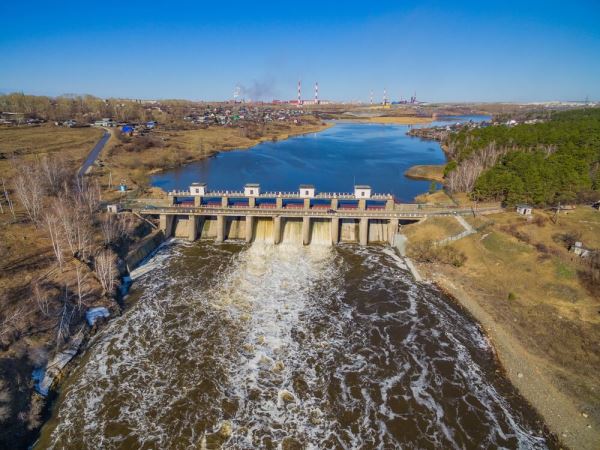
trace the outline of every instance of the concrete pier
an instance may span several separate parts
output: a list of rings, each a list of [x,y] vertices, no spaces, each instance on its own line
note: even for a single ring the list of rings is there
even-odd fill
[[[303,217],[302,230],[302,235],[303,245],[310,245],[310,238],[311,226],[310,217],[306,216]]]
[[[399,219],[394,219],[394,218],[389,220],[388,231],[388,241],[390,245],[394,245],[394,237],[398,231],[399,223]]]
[[[331,229],[330,227],[331,233],[331,240],[333,245],[334,245],[338,244],[339,240],[340,224],[339,218],[335,217],[331,219]]]
[[[188,240],[192,242],[196,240],[197,236],[198,224],[200,217],[196,216],[190,216],[188,222]]]
[[[224,242],[225,238],[225,216],[221,215],[217,215],[217,230],[216,241],[219,242]]]
[[[359,241],[360,245],[366,246],[368,243],[369,220],[367,217],[366,217],[364,217],[360,219],[359,228]]]
[[[161,214],[159,220],[159,227],[163,232],[166,238],[172,237],[173,233],[173,224],[175,217],[174,215]]]
[[[274,244],[279,244],[281,241],[281,217],[279,216],[274,216],[273,219],[273,234]]]
[[[254,221],[254,217],[252,216],[246,216],[245,221],[245,241],[248,243],[252,242],[253,235]]]

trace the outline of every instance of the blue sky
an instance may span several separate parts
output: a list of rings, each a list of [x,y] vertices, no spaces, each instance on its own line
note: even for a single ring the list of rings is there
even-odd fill
[[[600,1],[441,1],[286,2],[138,2],[134,0],[127,2],[0,2],[0,92],[16,90],[37,94],[87,93],[104,97],[153,98],[178,98],[219,100],[231,98],[236,83],[243,87],[248,97],[294,99],[297,79],[302,79],[306,98],[312,97],[312,84],[319,81],[321,98],[336,100],[368,100],[371,88],[379,100],[385,87],[392,100],[416,94],[423,101],[527,101],[600,99]]]

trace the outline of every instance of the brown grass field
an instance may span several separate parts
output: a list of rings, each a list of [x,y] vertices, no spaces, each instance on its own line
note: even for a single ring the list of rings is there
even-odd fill
[[[14,171],[11,162],[12,156],[30,159],[48,154],[60,155],[66,162],[74,167],[79,166],[103,134],[103,130],[95,128],[66,128],[49,125],[35,127],[0,127],[0,176],[9,179]]]

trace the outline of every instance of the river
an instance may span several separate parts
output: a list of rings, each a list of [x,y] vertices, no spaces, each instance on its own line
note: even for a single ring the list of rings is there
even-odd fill
[[[479,326],[432,285],[414,283],[402,260],[389,247],[360,247],[347,243],[332,248],[327,230],[314,230],[311,246],[301,246],[301,224],[286,222],[281,245],[273,246],[267,221],[259,221],[253,244],[169,241],[145,264],[132,273],[134,281],[125,312],[97,334],[64,383],[51,420],[45,425],[37,448],[67,449],[260,448],[552,448],[541,429],[543,424],[502,375],[490,345]],[[381,189],[397,182],[375,179],[359,179]],[[394,153],[394,136],[384,147]],[[276,178],[260,179],[268,189]],[[296,181],[304,176],[289,169]],[[314,161],[304,161],[307,166],[319,167]],[[330,137],[336,127],[323,132]],[[302,181],[325,182],[325,178]],[[310,142],[311,136],[296,139]],[[283,142],[268,145],[290,145]]]

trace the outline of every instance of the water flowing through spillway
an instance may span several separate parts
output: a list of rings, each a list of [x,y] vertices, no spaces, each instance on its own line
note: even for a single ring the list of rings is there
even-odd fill
[[[271,223],[258,221],[253,245],[199,243],[165,246],[152,261],[155,267],[139,271],[132,306],[98,335],[65,384],[53,419],[45,428],[38,448],[395,448],[497,448],[545,448],[547,444],[526,406],[516,399],[514,390],[496,374],[497,367],[487,342],[478,327],[433,288],[414,284],[394,253],[384,247],[363,249],[350,245],[331,247],[328,223],[313,223],[312,246],[301,246],[302,224],[291,221],[284,225],[281,245],[272,245]]]

